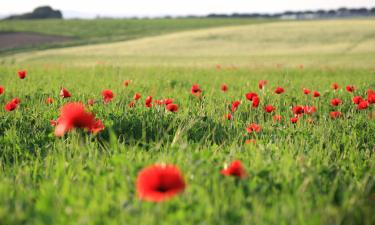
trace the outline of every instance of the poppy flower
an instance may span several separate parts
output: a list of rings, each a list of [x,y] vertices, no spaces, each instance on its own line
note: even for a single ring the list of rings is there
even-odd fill
[[[154,104],[157,105],[164,105],[164,101],[162,100],[154,100]]]
[[[246,171],[241,162],[242,161],[236,160],[234,160],[229,166],[225,166],[224,169],[221,170],[220,173],[225,176],[232,176],[240,178],[245,178],[247,175]]]
[[[303,93],[306,95],[310,94],[311,92],[309,89],[303,88]]]
[[[333,119],[335,119],[341,116],[343,114],[341,112],[337,111],[332,111],[334,112],[330,112],[330,117]]]
[[[139,100],[141,98],[141,94],[139,93],[135,93],[134,97],[132,98],[136,101]]]
[[[346,86],[346,90],[349,92],[353,92],[355,89],[355,87],[351,85],[347,85],[349,86]]]
[[[282,120],[282,116],[280,115],[276,115],[274,116],[273,117],[273,121],[278,122],[276,121],[281,121]]]
[[[250,92],[245,94],[247,100],[252,101],[253,101],[254,96],[255,97],[259,97],[258,96],[257,94],[253,92]]]
[[[258,84],[258,88],[261,89],[263,89],[266,84],[267,84],[267,80],[260,80]]]
[[[177,195],[185,190],[186,186],[184,179],[179,169],[174,165],[170,165],[160,164],[162,165],[155,164],[157,165],[152,165],[141,170],[138,175],[136,182],[136,186],[138,197],[142,200],[153,202],[159,202],[167,200]]]
[[[2,95],[4,93],[5,89],[3,86],[0,86],[0,95]]]
[[[316,97],[320,97],[320,93],[318,91],[314,91],[313,93],[313,97],[318,98]]]
[[[232,101],[231,111],[234,112],[235,112],[241,103],[240,101],[234,101],[233,103]]]
[[[131,80],[125,80],[124,82],[124,86],[128,87],[127,86],[131,83]]]
[[[362,101],[363,101],[363,98],[360,96],[356,96],[352,98],[353,103],[357,105]]]
[[[219,70],[223,67],[219,64],[216,64],[215,68],[218,70]]]
[[[316,112],[316,108],[313,106],[304,106],[303,108],[303,112],[306,114],[312,114]]]
[[[96,134],[103,130],[104,130],[105,127],[104,126],[101,120],[96,120],[91,126],[89,130],[91,133]]]
[[[67,98],[71,97],[71,95],[67,89],[63,88],[60,90],[60,96],[63,98]]]
[[[266,105],[268,106],[264,106],[266,107],[264,108],[267,113],[270,113],[276,110],[276,108],[271,105]]]
[[[293,110],[294,115],[298,115],[303,114],[304,111],[304,107],[302,106],[297,105],[297,106],[292,107],[292,112]]]
[[[341,99],[337,98],[335,98],[331,100],[331,105],[333,106],[337,106],[342,104],[342,103]]]
[[[198,84],[194,84],[193,86],[192,84],[191,91],[192,94],[197,96],[201,94],[202,90],[200,88]]]
[[[14,98],[10,101],[17,105],[21,103],[21,100],[18,98]]]
[[[245,144],[256,144],[256,140],[254,139],[246,139],[245,142]]]
[[[145,101],[146,108],[147,107],[152,107],[152,96],[148,96]]]
[[[50,97],[49,97],[45,100],[46,104],[52,104],[53,103],[53,99]]]
[[[280,94],[284,92],[284,89],[281,87],[277,87],[275,90],[276,95],[277,94]]]
[[[250,133],[254,132],[259,133],[261,130],[262,129],[261,126],[255,123],[248,125],[246,129],[248,133]]]
[[[228,113],[230,114],[226,114],[225,113],[224,118],[228,120],[232,120],[232,114]]]
[[[104,103],[108,103],[111,102],[114,97],[114,94],[111,90],[107,89],[108,90],[103,90],[102,93],[103,98],[104,102]]]
[[[228,86],[226,84],[222,84],[221,87],[221,91],[225,92],[228,91]]]
[[[172,104],[168,104],[166,107],[166,109],[167,111],[176,112],[178,111],[178,105],[176,104],[170,103]]]
[[[370,104],[374,104],[375,102],[375,93],[374,91],[370,89],[369,91],[368,89],[367,96],[367,100],[369,103]]]
[[[89,106],[93,106],[95,102],[93,99],[88,99],[88,104]]]
[[[24,79],[26,77],[27,71],[25,70],[20,70],[22,71],[18,71],[18,75],[20,79]]]
[[[4,108],[5,108],[5,110],[9,112],[14,110],[17,108],[17,104],[15,104],[15,103],[11,101],[7,103]]]
[[[362,110],[367,109],[369,105],[368,101],[363,100],[357,105],[357,109],[360,110]]]
[[[162,102],[166,105],[170,105],[169,104],[173,103],[174,99],[166,99]]]
[[[340,87],[339,86],[337,83],[333,83],[332,86],[333,89],[336,90]]]
[[[94,126],[96,125],[95,117],[94,116],[91,112],[87,112],[83,104],[79,103],[68,103],[61,107],[60,113],[59,122],[55,129],[55,135],[58,136],[62,136],[67,132],[74,128],[83,128],[89,130]]]
[[[260,102],[260,98],[257,96],[253,98],[252,105],[253,108],[257,108],[258,107]]]
[[[135,107],[135,101],[131,101],[128,105],[129,108],[131,108]]]
[[[298,117],[292,117],[290,120],[291,123],[297,123],[298,121]]]

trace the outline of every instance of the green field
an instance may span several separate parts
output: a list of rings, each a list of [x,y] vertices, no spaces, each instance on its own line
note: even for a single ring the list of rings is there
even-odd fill
[[[0,57],[0,86],[6,88],[0,99],[0,224],[216,224],[374,224],[375,190],[375,105],[371,104],[366,110],[358,110],[351,97],[359,95],[365,98],[368,89],[375,89],[375,20],[354,20],[279,22],[192,30],[156,36],[152,32],[134,40],[112,43],[28,52]],[[144,202],[137,197],[136,184],[137,175],[141,169],[156,163],[176,164],[180,169],[186,182],[186,189],[182,194],[162,203]],[[96,103],[88,108],[104,123],[106,129],[94,136],[78,128],[62,137],[56,137],[49,121],[57,119],[60,107],[68,102],[85,102],[94,98]],[[241,160],[248,174],[245,180],[222,176],[219,170],[235,159]],[[176,113],[168,112],[162,107],[146,108],[144,104],[147,95],[159,99],[173,98],[179,109]],[[296,124],[289,122],[293,115],[291,106],[310,105],[317,107],[317,113],[301,116]],[[257,92],[260,98],[260,106],[254,109],[244,95],[249,91]],[[103,104],[101,91],[110,88],[116,95],[110,104]],[[21,102],[15,111],[7,112],[3,106],[14,97],[20,98]],[[224,118],[235,99],[242,102],[230,121]],[[203,91],[202,98],[193,97],[190,91],[193,84],[199,84]],[[252,123],[258,123],[263,129],[258,133],[246,133],[246,127]],[[133,109],[127,106],[137,91],[143,96]],[[319,91],[321,95],[318,99],[303,94],[302,88]],[[69,99],[60,99],[59,94],[62,85],[73,94]],[[22,69],[29,71],[25,80],[19,79],[16,72]],[[268,103],[277,108],[273,114],[265,113],[264,108]],[[337,107],[329,105],[333,98],[340,98],[344,103]],[[268,80],[265,90],[258,90],[258,80]],[[335,119],[329,118],[332,111],[342,111],[342,117]],[[277,86],[282,86],[286,92],[278,96],[273,92]],[[352,94],[345,90],[345,85],[354,85],[356,89]],[[272,117],[277,114],[283,115],[282,122],[274,122]],[[220,87],[224,82],[229,86],[228,92],[221,92]],[[338,83],[340,87],[337,91],[332,90],[331,83]],[[55,100],[50,106],[45,103],[49,96]],[[132,80],[128,87],[123,86],[124,80]],[[248,139],[254,139],[256,143],[244,144]],[[58,32],[75,33],[67,28]]]

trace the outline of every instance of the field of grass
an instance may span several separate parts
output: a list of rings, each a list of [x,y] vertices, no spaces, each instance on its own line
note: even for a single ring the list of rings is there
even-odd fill
[[[274,22],[274,20],[235,19],[213,19],[193,18],[189,19],[106,19],[84,20],[75,19],[67,20],[20,20],[8,21],[6,20],[0,21],[0,32],[29,32],[70,37],[76,38],[68,42],[31,46],[28,48],[14,49],[8,50],[4,53],[28,50],[37,48],[41,49],[55,47],[59,47],[90,44],[97,43],[102,43],[135,39],[148,36],[153,36],[180,31],[192,30],[216,27],[243,25]]]
[[[375,46],[372,20],[347,20],[337,21],[291,22],[200,30],[140,39],[126,42],[25,53],[0,58],[0,85],[6,89],[0,97],[0,184],[0,224],[262,224],[374,224],[375,188],[375,109],[372,103],[366,110],[359,110],[352,102],[353,96],[361,95],[364,99],[368,89],[375,89]],[[174,164],[180,168],[186,183],[186,191],[163,203],[146,202],[137,197],[136,181],[139,170],[156,163]],[[60,107],[68,102],[86,102],[95,98],[95,105],[86,107],[104,122],[105,130],[95,135],[76,129],[62,137],[56,137],[49,121],[57,119]],[[219,171],[233,160],[241,160],[248,175],[245,179],[223,176]],[[179,109],[176,113],[166,111],[164,106],[144,107],[147,95],[159,99],[173,98]],[[311,115],[302,115],[296,125],[289,121],[294,116],[291,107],[297,105],[315,106],[318,110]],[[260,100],[259,108],[253,108],[244,95],[250,91],[258,93]],[[14,97],[20,98],[21,102],[16,110],[7,113],[3,106]],[[104,105],[101,94],[103,89],[110,89],[116,94],[112,102]],[[223,116],[231,112],[231,103],[237,100],[242,101],[230,121]],[[201,99],[189,93],[193,84],[199,84],[203,91]],[[257,123],[263,128],[260,132],[247,133],[246,128],[250,123]],[[132,109],[127,106],[137,91],[143,96]],[[319,91],[321,95],[318,99],[304,94],[302,88]],[[60,99],[59,93],[62,86],[71,92],[72,98]],[[330,105],[332,98],[340,98],[344,103],[337,107]],[[18,79],[17,72],[22,69],[28,70],[25,80]],[[265,113],[264,107],[270,104],[277,108],[273,114]],[[342,111],[342,116],[336,119],[329,117],[332,111]],[[268,80],[264,90],[258,89],[258,80]],[[277,96],[274,91],[277,86],[282,86],[286,92]],[[345,90],[345,85],[354,85],[356,89],[352,94]],[[283,115],[282,121],[272,121],[275,114]],[[230,89],[222,93],[220,87],[224,82]],[[50,96],[55,100],[50,106],[44,102]],[[339,89],[335,92],[331,87],[332,83],[338,83]],[[128,87],[123,86],[124,80],[132,80]],[[254,138],[255,143],[245,143]]]

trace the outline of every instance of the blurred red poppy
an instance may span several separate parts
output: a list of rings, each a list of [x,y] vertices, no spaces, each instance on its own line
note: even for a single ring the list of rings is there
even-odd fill
[[[267,80],[260,80],[258,84],[258,88],[261,89],[263,89],[266,84],[267,84]]]
[[[260,102],[260,98],[257,96],[255,97],[253,97],[252,106],[253,108],[257,108],[258,107]]]
[[[306,95],[310,94],[311,92],[309,89],[303,88],[303,93]]]
[[[267,105],[266,107],[265,105],[265,111],[268,113],[270,113],[276,110],[276,108],[271,105]]]
[[[128,105],[129,108],[131,108],[135,107],[135,101],[131,101]]]
[[[5,110],[9,112],[14,110],[17,108],[17,104],[15,104],[15,103],[11,101],[9,102],[5,105]]]
[[[228,91],[228,86],[226,84],[222,84],[221,86],[221,90],[224,92]]]
[[[252,101],[253,101],[253,98],[259,96],[257,94],[253,92],[250,92],[245,94],[247,100]]]
[[[298,121],[298,117],[292,117],[290,120],[291,123],[297,123]]]
[[[71,95],[68,90],[62,87],[60,91],[60,96],[63,98],[67,98],[71,97]]]
[[[176,104],[171,103],[171,104],[166,105],[166,109],[167,111],[176,112],[178,111],[178,105]]]
[[[369,103],[370,104],[374,104],[375,102],[375,93],[374,91],[370,89],[370,90],[367,91],[367,100]]]
[[[233,103],[232,101],[231,111],[234,112],[235,112],[241,103],[240,101],[234,101]]]
[[[103,90],[102,93],[103,98],[104,102],[104,103],[108,103],[111,102],[114,97],[114,94],[111,90],[107,89],[108,90]]]
[[[166,99],[162,102],[166,105],[170,105],[169,104],[173,103],[174,99]]]
[[[313,93],[313,97],[318,98],[316,97],[320,97],[320,93],[318,91],[314,91]]]
[[[298,115],[303,114],[304,111],[304,107],[302,106],[297,105],[297,106],[292,107],[292,112],[293,110],[294,115]]]
[[[353,103],[357,105],[362,101],[363,101],[363,98],[360,96],[356,96],[352,98]]]
[[[331,105],[333,106],[337,106],[342,104],[342,103],[341,99],[337,98],[335,98],[331,100]]]
[[[126,86],[126,87],[133,81],[129,80],[125,80],[124,82],[124,86]]]
[[[284,92],[284,89],[281,87],[277,87],[275,90],[276,95],[277,94],[280,94]]]
[[[357,105],[357,109],[360,110],[362,110],[367,109],[369,105],[368,101],[363,100]]]
[[[274,116],[273,117],[273,121],[278,122],[276,121],[281,121],[282,120],[282,116],[280,115],[276,115]]]
[[[337,83],[333,83],[332,86],[333,89],[336,90],[340,87],[339,86]]]
[[[20,79],[24,79],[26,77],[27,71],[25,70],[20,70],[22,71],[18,71],[18,75]]]
[[[355,89],[355,87],[351,85],[347,85],[349,86],[346,86],[346,90],[349,92],[353,92]]]
[[[52,104],[53,103],[53,99],[50,97],[49,97],[45,100],[46,104]]]
[[[245,142],[245,144],[256,144],[256,140],[254,139],[246,139]]]
[[[166,165],[164,164],[160,165],[156,164],[145,168],[140,171],[137,178],[136,185],[138,196],[141,200],[149,201],[154,202],[159,202],[167,200],[177,195],[185,190],[186,186],[184,179],[179,169],[174,165]]]
[[[1,95],[5,92],[5,88],[2,86],[0,86],[0,95]]]
[[[193,84],[195,85],[192,85],[191,89],[191,93],[196,96],[201,94],[202,90],[200,88],[198,84]]]
[[[225,168],[220,171],[221,174],[225,176],[232,176],[244,179],[247,175],[246,171],[241,162],[242,161],[236,160],[234,160],[229,166],[225,166]]]
[[[91,126],[89,130],[91,133],[96,134],[101,131],[105,129],[105,128],[101,120],[96,120]]]
[[[230,120],[232,119],[232,114],[225,114],[224,117],[225,119]]]
[[[17,105],[21,103],[21,100],[18,98],[14,98],[10,101]]]
[[[312,114],[316,112],[316,107],[312,106],[304,106],[303,108],[303,112],[306,114]]]
[[[89,106],[93,106],[95,102],[94,99],[88,99],[88,104]]]
[[[136,101],[139,100],[141,98],[141,94],[139,93],[135,93],[134,97],[132,98]]]
[[[251,123],[253,124],[248,125],[246,129],[247,132],[250,133],[255,132],[257,133],[261,131],[262,130],[261,126],[255,123]]]
[[[334,112],[330,112],[330,117],[333,119],[335,119],[341,116],[343,114],[341,112],[337,111],[332,111]]]
[[[151,106],[152,108],[152,101],[153,97],[152,96],[148,96],[145,101],[145,106],[150,108]]]

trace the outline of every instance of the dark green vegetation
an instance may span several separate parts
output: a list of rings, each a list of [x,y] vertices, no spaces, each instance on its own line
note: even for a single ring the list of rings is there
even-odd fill
[[[364,96],[368,88],[375,89],[374,72],[368,69],[263,69],[212,69],[156,67],[118,67],[110,66],[76,67],[65,65],[27,66],[29,73],[25,80],[19,80],[16,74],[19,67],[3,65],[0,69],[0,84],[7,90],[0,98],[1,106],[14,97],[18,97],[22,100],[18,110],[11,112],[0,111],[0,224],[224,224],[374,224],[375,175],[375,160],[374,156],[375,134],[374,106],[359,112],[351,101],[352,95],[343,89],[348,83],[357,87],[355,94]],[[136,197],[135,182],[138,170],[156,162],[172,163],[178,165],[183,173],[188,185],[184,193],[168,202],[157,204],[142,202]],[[57,118],[59,109],[65,102],[72,101],[86,102],[91,97],[98,102],[90,108],[105,125],[107,129],[95,137],[79,130],[71,133],[63,138],[55,138],[49,121]],[[242,160],[249,174],[248,179],[242,180],[221,176],[219,172],[223,165],[234,159]],[[167,112],[162,108],[145,108],[144,103],[146,95],[152,95],[155,99],[174,98],[180,109],[176,114]],[[303,116],[295,126],[288,121],[292,114],[290,107],[297,104],[317,106],[318,112],[311,116]],[[329,118],[329,112],[335,109],[328,103],[335,97],[341,98],[344,104],[338,108],[345,115],[336,121]],[[252,109],[243,94],[250,91],[259,92],[262,101],[258,109]],[[273,123],[272,116],[263,112],[264,104],[272,104],[283,117],[282,123]],[[229,104],[235,100],[243,101],[231,122],[222,118],[229,110]],[[107,105],[103,105],[100,94],[103,89],[112,89],[116,95],[114,101]],[[195,83],[200,84],[204,94],[202,101],[190,96],[190,86]],[[264,130],[257,134],[246,134],[245,126],[254,122],[260,124]],[[143,95],[136,107],[131,109],[126,106],[136,91]],[[321,98],[315,99],[302,93],[302,87],[320,91]],[[60,99],[58,95],[61,86],[65,87],[73,94],[71,99]],[[268,83],[264,92],[258,91],[257,84],[260,79],[267,79]],[[284,86],[286,93],[280,96],[273,94],[274,87]],[[219,90],[222,83],[228,83],[229,90],[226,94]],[[329,86],[336,81],[341,89],[335,93]],[[45,105],[46,97],[53,97],[55,101],[52,105]],[[245,145],[244,141],[251,138],[256,139],[256,144]],[[125,88],[122,83],[128,78],[134,81]],[[309,123],[307,118],[312,118],[315,123]]]
[[[28,20],[6,21],[0,21],[0,32],[34,32],[42,34],[58,35],[76,38],[74,41],[69,42],[31,46],[27,49],[39,48],[40,49],[55,47],[60,47],[78,45],[110,42],[135,39],[143,37],[152,36],[173,32],[214,27],[241,25],[263,23],[275,21],[273,20],[249,19],[213,19],[194,18],[190,19],[106,19],[84,20]],[[25,50],[25,48],[19,49],[6,50],[8,54],[16,51]]]

